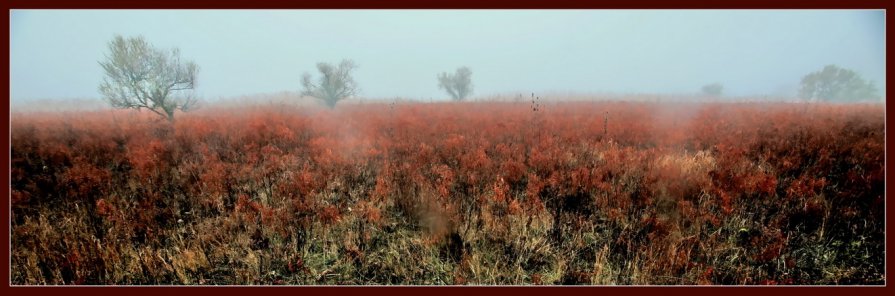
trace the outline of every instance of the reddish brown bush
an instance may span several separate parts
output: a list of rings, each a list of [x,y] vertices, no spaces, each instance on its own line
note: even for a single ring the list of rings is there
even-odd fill
[[[584,102],[543,104],[535,111],[527,103],[488,103],[382,104],[346,105],[336,110],[308,110],[282,106],[206,110],[185,114],[172,124],[143,114],[121,111],[97,112],[74,116],[64,113],[14,114],[11,124],[12,283],[250,283],[267,280],[273,283],[413,283],[434,273],[411,274],[413,269],[385,265],[367,252],[400,245],[393,240],[421,235],[434,249],[450,233],[457,254],[481,253],[445,263],[452,269],[437,277],[463,283],[489,282],[468,265],[500,255],[488,268],[496,268],[494,282],[613,283],[670,283],[674,284],[877,283],[883,279],[885,129],[882,106],[829,104]],[[353,262],[338,280],[313,267]],[[596,262],[629,267],[601,273],[590,272]],[[248,242],[265,242],[266,248],[253,248],[250,257],[238,249]],[[409,257],[430,254],[415,246],[405,248]],[[53,229],[48,220],[69,223]],[[303,258],[321,254],[319,261]]]

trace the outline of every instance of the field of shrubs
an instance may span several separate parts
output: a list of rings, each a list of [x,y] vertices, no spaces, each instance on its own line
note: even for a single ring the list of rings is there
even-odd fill
[[[885,128],[883,104],[755,103],[675,103],[620,101],[532,103],[509,102],[345,104],[331,110],[280,105],[205,108],[178,115],[173,123],[145,111],[28,112],[11,115],[11,284],[293,285],[394,284],[425,285],[649,285],[884,284]]]

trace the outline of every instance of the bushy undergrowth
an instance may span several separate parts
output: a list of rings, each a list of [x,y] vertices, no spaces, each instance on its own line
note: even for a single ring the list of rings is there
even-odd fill
[[[884,280],[884,113],[882,105],[731,103],[570,102],[531,107],[528,103],[480,103],[384,104],[345,105],[333,111],[280,106],[207,109],[180,115],[174,124],[132,111],[13,114],[11,122],[11,276],[13,284],[695,284],[881,284]]]

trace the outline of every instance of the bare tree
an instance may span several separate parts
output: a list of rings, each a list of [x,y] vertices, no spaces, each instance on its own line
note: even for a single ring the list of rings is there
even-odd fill
[[[801,85],[799,92],[799,97],[803,99],[830,101],[847,101],[876,100],[880,98],[878,91],[874,83],[866,81],[857,73],[851,70],[839,67],[835,65],[827,65],[822,70],[808,74],[802,78]]]
[[[714,97],[718,97],[722,95],[723,89],[723,85],[720,83],[711,83],[713,84],[708,84],[703,86],[702,89],[702,93],[705,95]]]
[[[446,72],[438,74],[439,88],[446,90],[451,97],[456,101],[462,101],[472,94],[473,88],[471,80],[472,71],[467,67],[462,67],[457,69],[453,75]]]
[[[196,86],[196,76],[199,68],[193,61],[181,61],[179,49],[175,48],[168,51],[156,49],[141,36],[133,38],[125,38],[117,34],[108,45],[110,51],[106,56],[106,60],[99,62],[106,75],[98,90],[113,107],[122,108],[147,109],[173,122],[176,109],[186,111],[195,106],[196,99],[192,91]]]
[[[355,95],[358,91],[358,87],[351,74],[357,67],[357,66],[352,60],[345,59],[337,66],[322,62],[317,64],[317,69],[322,75],[316,83],[313,82],[310,74],[305,73],[302,78],[302,84],[304,88],[302,95],[311,96],[323,100],[326,105],[330,108],[334,108],[337,102],[344,99]]]

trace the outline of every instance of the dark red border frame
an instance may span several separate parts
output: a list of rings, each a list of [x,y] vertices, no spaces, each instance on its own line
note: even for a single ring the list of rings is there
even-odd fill
[[[755,9],[887,9],[894,2],[885,0],[819,1],[804,0],[792,1],[761,0],[745,2],[718,2],[711,0],[690,0],[671,2],[658,0],[634,1],[551,0],[547,1],[530,0],[478,1],[471,0],[435,1],[391,0],[358,0],[299,2],[284,0],[239,1],[235,0],[166,0],[149,2],[124,0],[84,0],[73,2],[62,0],[11,0],[3,2],[6,9],[99,9],[103,8],[124,9],[204,9],[208,8],[239,9],[299,8],[305,9],[563,9]],[[307,294],[338,294],[391,295],[398,294],[451,295],[460,293],[481,294],[505,293],[510,294],[626,294],[719,295],[761,295],[820,294],[894,295],[895,285],[864,287],[624,287],[227,287],[223,288],[211,287],[9,287],[9,237],[11,229],[7,228],[0,238],[0,250],[5,266],[0,269],[0,293],[7,295],[57,294],[76,295],[128,294],[137,295],[181,294],[227,294],[242,295],[246,293]],[[0,220],[9,221],[9,188],[1,185],[3,209],[0,213]],[[8,119],[1,121],[3,133],[2,141],[9,147],[9,123]],[[10,115],[10,106],[8,98],[0,104],[3,114]],[[9,168],[10,160],[7,153],[0,161],[4,168]],[[886,119],[889,123],[893,116],[887,99],[886,110]],[[2,174],[4,183],[9,184],[9,170],[3,169]],[[886,254],[891,253],[891,240],[887,235]],[[886,23],[886,39],[890,40],[891,24]],[[2,23],[9,24],[9,13],[4,13]],[[4,30],[4,41],[9,42],[9,30]],[[3,66],[9,69],[9,59],[2,59]],[[886,151],[890,145],[890,136],[886,133]],[[886,182],[891,183],[895,178],[887,173]],[[893,222],[887,218],[887,229],[892,229]],[[4,80],[4,90],[9,91],[9,84]],[[2,48],[9,54],[8,44]],[[890,194],[887,190],[886,201],[890,200]],[[887,58],[886,66],[888,71],[890,63]],[[886,207],[887,213],[890,205],[887,201]]]

